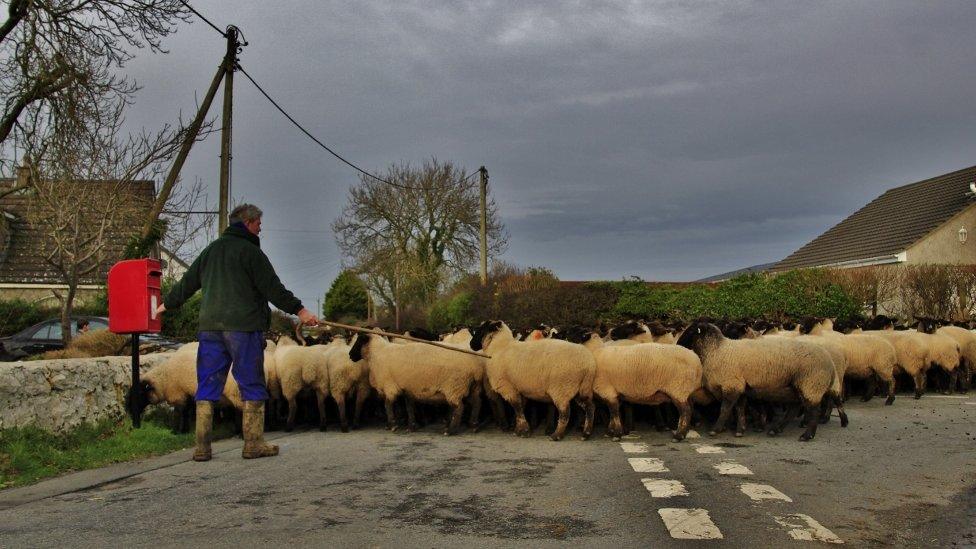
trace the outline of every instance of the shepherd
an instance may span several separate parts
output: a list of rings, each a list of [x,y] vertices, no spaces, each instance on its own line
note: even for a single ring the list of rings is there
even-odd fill
[[[263,211],[254,205],[244,204],[235,208],[229,215],[229,224],[220,237],[204,249],[157,309],[157,314],[177,309],[199,290],[203,290],[199,319],[199,346],[197,356],[196,431],[196,448],[193,455],[194,461],[207,461],[211,459],[212,422],[215,403],[220,400],[229,370],[233,373],[245,402],[242,425],[244,440],[242,456],[246,459],[275,456],[279,448],[264,441],[264,406],[269,397],[264,376],[264,332],[270,328],[270,302],[284,312],[297,315],[302,324],[317,325],[319,320],[281,282],[268,258],[260,248],[260,235]]]

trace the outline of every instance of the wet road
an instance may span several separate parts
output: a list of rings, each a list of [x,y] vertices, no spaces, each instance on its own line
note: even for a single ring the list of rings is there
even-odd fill
[[[430,546],[434,547],[487,546],[554,547],[568,542],[594,547],[701,546],[704,540],[731,547],[785,547],[843,542],[852,546],[965,546],[976,543],[976,397],[927,396],[918,402],[900,395],[894,406],[885,408],[880,400],[848,403],[851,426],[842,430],[835,419],[810,443],[798,443],[796,428],[777,438],[749,432],[744,438],[703,436],[679,443],[646,428],[617,444],[598,434],[586,443],[573,436],[557,444],[540,435],[525,440],[493,430],[449,438],[434,432],[390,433],[376,427],[348,434],[311,431],[278,437],[282,450],[278,458],[243,461],[236,447],[219,452],[211,462],[199,464],[169,457],[134,465],[120,481],[17,504],[18,491],[0,492],[0,547],[209,545],[225,547],[278,543],[358,547]],[[57,488],[57,478],[40,488]]]

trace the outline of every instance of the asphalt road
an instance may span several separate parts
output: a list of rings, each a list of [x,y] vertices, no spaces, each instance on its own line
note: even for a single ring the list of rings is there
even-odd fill
[[[188,451],[152,460],[52,480],[32,488],[0,492],[0,547],[207,545],[221,547],[248,547],[267,543],[349,547],[480,546],[556,547],[571,543],[591,547],[700,546],[708,543],[733,547],[789,547],[841,541],[851,547],[976,545],[976,398],[927,395],[919,402],[900,396],[893,407],[883,407],[881,400],[848,403],[851,426],[842,430],[835,419],[809,443],[798,443],[796,426],[778,439],[750,432],[743,438],[721,435],[676,443],[646,427],[620,444],[598,435],[586,443],[573,436],[557,444],[540,435],[525,440],[493,430],[448,438],[436,432],[390,433],[376,427],[348,434],[312,431],[279,436],[280,457],[245,461],[240,458],[238,442],[222,442],[213,461],[200,464],[187,461]]]

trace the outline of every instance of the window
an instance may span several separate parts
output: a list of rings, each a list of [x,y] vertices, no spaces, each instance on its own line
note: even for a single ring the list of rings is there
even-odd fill
[[[62,338],[62,328],[60,322],[56,322],[50,326],[50,331],[48,339],[56,339],[58,340]]]
[[[31,339],[36,339],[40,340],[45,339],[50,339],[49,335],[50,333],[51,325],[47,324],[40,327],[31,337]]]

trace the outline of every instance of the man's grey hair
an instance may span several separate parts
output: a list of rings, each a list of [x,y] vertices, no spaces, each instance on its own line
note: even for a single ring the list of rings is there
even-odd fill
[[[262,210],[256,206],[251,204],[243,204],[234,208],[229,215],[229,224],[240,222],[246,223],[254,221],[261,218],[263,214]]]

